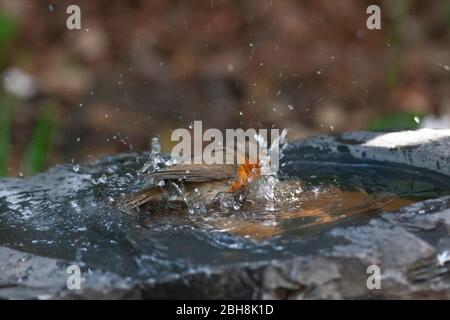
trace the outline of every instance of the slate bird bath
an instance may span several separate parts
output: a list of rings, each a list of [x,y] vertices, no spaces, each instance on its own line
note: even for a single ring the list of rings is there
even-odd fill
[[[282,166],[284,174],[306,178],[327,177],[346,192],[365,191],[364,205],[356,215],[348,214],[348,210],[355,211],[361,203],[348,207],[331,206],[321,215],[328,217],[319,224],[316,214],[311,217],[291,216],[280,222],[274,212],[276,228],[254,229],[260,221],[251,217],[250,229],[233,229],[224,233],[216,224],[204,223],[204,217],[167,216],[142,223],[142,217],[124,214],[115,207],[113,200],[122,194],[133,191],[136,172],[147,158],[148,154],[128,154],[111,157],[75,168],[71,165],[56,166],[45,173],[28,178],[0,180],[0,298],[276,298],[450,298],[450,196],[450,146],[450,130],[421,130],[390,133],[353,132],[337,136],[319,136],[294,143],[287,148]],[[73,264],[80,266],[82,277],[81,290],[69,290],[66,285],[68,275],[65,268]],[[367,286],[367,267],[377,264],[381,271],[381,289],[370,290]],[[238,226],[248,222],[237,213],[231,216],[214,216],[209,220],[237,221]]]

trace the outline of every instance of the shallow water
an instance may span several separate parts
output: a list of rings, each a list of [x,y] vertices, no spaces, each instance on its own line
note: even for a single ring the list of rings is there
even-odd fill
[[[76,261],[86,267],[96,267],[136,278],[159,278],[174,274],[223,265],[288,257],[298,254],[296,243],[315,234],[328,230],[339,223],[367,217],[396,209],[416,201],[450,194],[450,179],[434,173],[407,167],[383,166],[376,164],[343,164],[319,162],[292,162],[284,165],[276,203],[268,209],[267,204],[247,203],[238,211],[215,211],[204,214],[190,214],[183,212],[168,215],[148,216],[126,215],[115,208],[112,200],[141,188],[136,178],[136,172],[142,166],[143,160],[130,155],[122,158],[81,167],[75,172],[71,166],[60,166],[50,173],[26,179],[0,180],[0,245],[70,261]]]

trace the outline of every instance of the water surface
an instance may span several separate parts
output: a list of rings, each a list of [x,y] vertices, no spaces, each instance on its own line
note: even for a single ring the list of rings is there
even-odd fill
[[[135,175],[145,159],[129,155],[75,168],[71,165],[58,166],[49,173],[26,179],[0,180],[0,245],[69,261],[76,261],[87,268],[96,267],[136,278],[156,278],[215,266],[292,257],[299,254],[296,244],[304,239],[326,231],[340,223],[373,216],[385,211],[392,211],[414,202],[449,194],[450,181],[447,177],[427,171],[406,167],[355,163],[349,164],[325,162],[290,162],[283,166],[282,182],[283,196],[275,206],[269,210],[266,205],[245,205],[238,211],[211,211],[202,215],[183,212],[156,217],[127,215],[115,209],[113,199],[141,188]]]

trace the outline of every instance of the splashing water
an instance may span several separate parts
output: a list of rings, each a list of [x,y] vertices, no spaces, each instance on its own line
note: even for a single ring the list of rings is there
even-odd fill
[[[254,186],[248,189],[253,193],[252,198],[258,201],[266,204],[265,210],[272,212],[277,210],[277,198],[275,194],[275,189],[279,182],[278,178],[275,173],[259,176],[260,172],[271,172],[272,161],[273,157],[277,157],[279,162],[281,160],[283,151],[286,145],[287,130],[285,128],[272,142],[269,148],[265,137],[259,134],[255,134],[254,138],[260,151],[258,161],[258,166],[251,169],[251,173],[245,172],[249,175],[244,177],[245,183],[242,185]],[[176,195],[185,203],[187,210],[190,214],[205,214],[207,205],[201,201],[199,192],[188,192],[181,181],[176,183],[171,183],[169,187],[166,185],[172,194],[169,198],[177,198]],[[151,152],[148,159],[138,172],[138,176],[157,171],[180,162],[163,156],[161,153],[161,145],[158,137],[152,138],[151,148]],[[230,196],[224,198],[219,201],[220,209],[226,211],[239,211],[247,198],[242,194],[237,197]],[[150,185],[165,186],[165,181],[158,181],[146,180]],[[235,151],[221,145],[218,151],[227,154]],[[237,162],[237,157],[242,156],[238,154],[234,158]]]
[[[182,199],[186,206],[188,210],[189,214],[203,214],[207,213],[207,210],[204,204],[199,198],[198,189],[194,189],[194,192],[192,193],[187,192],[184,187],[182,183],[178,183],[172,182],[171,185],[175,191]]]
[[[259,160],[260,168],[261,172],[271,172],[270,170],[272,165],[271,161],[272,157],[277,157],[280,162],[283,156],[283,152],[287,144],[287,136],[288,130],[283,128],[281,135],[274,139],[269,149],[267,149],[268,145],[266,139],[262,135],[256,134],[255,137],[259,147],[268,151]],[[279,180],[275,173],[270,175],[262,175],[255,184],[257,188],[250,188],[251,192],[254,192],[255,197],[258,199],[264,200],[266,204],[266,210],[271,211],[276,211],[277,209],[276,205],[277,201],[275,194],[275,189],[279,183]]]
[[[161,154],[161,145],[160,141],[158,137],[153,137],[151,143],[151,152],[148,159],[139,171],[138,173],[143,174],[157,171],[167,166],[172,164],[171,162],[164,158]]]

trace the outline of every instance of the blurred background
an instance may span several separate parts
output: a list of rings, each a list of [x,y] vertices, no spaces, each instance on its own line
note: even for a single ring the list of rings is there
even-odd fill
[[[394,1],[326,0],[197,1],[137,0],[62,1],[0,0],[0,176],[31,175],[57,163],[92,161],[106,155],[148,149],[151,136],[160,136],[165,152],[170,152],[170,133],[177,128],[189,128],[194,120],[203,120],[203,128],[290,128],[289,140],[325,133],[335,133],[352,130],[388,130],[425,127],[450,128],[450,0],[398,0]],[[368,30],[366,9],[371,3],[381,6],[382,30]],[[67,6],[77,4],[81,9],[81,30],[67,30]]]

